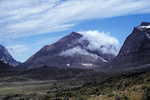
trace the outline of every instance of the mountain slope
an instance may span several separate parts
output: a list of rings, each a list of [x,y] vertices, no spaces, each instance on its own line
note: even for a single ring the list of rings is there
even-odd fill
[[[1,61],[11,66],[16,66],[21,63],[19,62],[18,62],[12,57],[4,46],[0,45],[0,61]]]
[[[1,61],[0,62],[0,71],[3,71],[1,72],[6,71],[10,71],[14,68],[13,67],[9,65],[4,63]]]
[[[117,67],[119,68],[132,67],[149,66],[150,62],[150,23],[146,22],[142,22],[139,26],[134,28],[133,32],[128,36],[123,45],[119,53],[115,59],[108,65],[111,67]]]
[[[58,67],[63,68],[61,67],[76,68],[98,68],[102,67],[107,63],[112,60],[115,56],[116,55],[104,53],[103,54],[101,50],[92,50],[88,48],[87,48],[90,43],[91,42],[86,39],[82,37],[84,36],[80,34],[75,32],[73,32],[68,35],[64,37],[58,41],[52,44],[48,45],[45,46],[31,57],[24,63],[20,65],[19,64],[20,68],[31,69],[46,66],[51,66]],[[112,46],[107,46],[107,49],[114,47]],[[99,48],[103,48],[106,46],[99,46]]]

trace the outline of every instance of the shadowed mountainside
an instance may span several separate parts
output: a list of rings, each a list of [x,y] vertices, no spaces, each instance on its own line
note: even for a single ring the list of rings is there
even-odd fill
[[[20,64],[20,62],[18,62],[12,57],[4,46],[0,45],[0,61],[1,61],[5,63],[10,65],[11,66],[16,66]]]
[[[133,32],[128,36],[123,45],[119,53],[115,59],[109,64],[109,67],[119,68],[134,67],[142,67],[142,66],[144,67],[149,66],[150,62],[150,23],[146,22],[142,22],[139,26],[134,28]]]
[[[89,45],[89,41],[85,39],[81,41],[81,38],[84,36],[80,34],[75,32],[73,32],[68,35],[64,37],[58,41],[52,44],[44,46],[44,47],[32,56],[25,62],[17,66],[23,69],[31,69],[40,67],[45,66],[53,66],[61,68],[63,67],[68,68],[100,68],[102,67],[112,60],[115,56],[112,54],[101,53],[103,52],[99,50],[91,50],[86,47]]]

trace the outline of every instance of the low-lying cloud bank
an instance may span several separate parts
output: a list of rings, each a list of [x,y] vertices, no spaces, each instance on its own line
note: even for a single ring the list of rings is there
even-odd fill
[[[100,51],[105,54],[106,52],[106,54],[110,54],[117,55],[119,51],[119,41],[115,38],[106,33],[102,32],[101,33],[98,31],[97,30],[93,31],[89,30],[91,31],[82,31],[78,33],[81,33],[83,36],[84,37],[80,39],[81,43],[83,40],[88,40],[89,42],[89,46],[88,44],[87,48],[92,51],[98,50],[96,51]]]
[[[78,46],[76,47],[75,47],[71,49],[69,49],[65,51],[61,52],[61,54],[59,55],[64,56],[71,56],[75,54],[86,55],[93,57],[97,59],[99,57],[95,54],[90,53],[83,49],[80,49],[82,48]]]
[[[85,31],[77,32],[83,35],[84,36],[77,41],[77,42],[81,42],[81,43],[85,40],[87,40],[89,42],[88,46],[83,49],[79,46],[75,47],[71,49],[69,49],[60,53],[61,56],[71,56],[75,54],[87,55],[91,56],[95,58],[99,58],[98,55],[88,52],[87,50],[94,51],[102,52],[104,54],[112,54],[116,56],[118,54],[119,50],[119,41],[115,38],[110,36],[110,35],[103,32],[101,33],[98,31],[97,30],[93,31],[89,30],[91,31]]]

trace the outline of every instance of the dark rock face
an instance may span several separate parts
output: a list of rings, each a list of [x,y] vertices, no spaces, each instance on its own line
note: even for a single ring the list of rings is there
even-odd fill
[[[1,61],[0,62],[0,72],[6,71],[10,71],[13,70],[13,67],[9,65],[4,63]]]
[[[4,46],[0,45],[0,61],[1,61],[11,66],[16,66],[20,64],[20,62],[18,62],[12,57]]]
[[[117,56],[110,64],[111,67],[116,67],[120,68],[129,67],[136,67],[148,64],[150,63],[150,23],[144,22],[142,22],[140,26],[134,28],[133,32],[128,36],[123,45],[118,55]]]
[[[20,68],[30,69],[37,68],[45,66],[52,66],[62,68],[99,68],[103,67],[106,63],[110,62],[115,56],[111,54],[104,54],[100,51],[92,51],[86,48],[89,43],[89,41],[87,40],[78,41],[84,36],[80,34],[75,32],[73,32],[68,35],[64,37],[58,41],[53,44],[44,46],[44,47],[32,56],[25,62],[24,63],[19,65]]]

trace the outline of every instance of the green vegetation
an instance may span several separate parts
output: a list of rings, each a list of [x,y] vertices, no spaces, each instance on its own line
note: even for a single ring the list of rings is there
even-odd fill
[[[142,99],[145,100],[150,100],[150,85],[149,87],[145,86],[144,86],[143,90],[145,91],[143,94]]]
[[[37,80],[25,81],[20,81],[16,82],[12,81],[12,82],[0,85],[0,100],[99,100],[99,98],[102,98],[102,100],[150,100],[150,73],[149,71],[145,71],[135,74],[129,74],[129,71],[123,75],[117,73],[113,72],[107,71],[107,73],[98,72],[95,74],[100,73],[99,75],[102,75],[98,81],[98,77],[94,77],[94,79],[90,78],[96,75],[93,73],[89,74],[92,76],[89,78],[83,78],[85,74],[84,74],[80,77],[77,79],[74,78],[66,80],[46,80],[41,81]],[[110,73],[112,77],[107,77],[110,76]],[[124,73],[120,71],[119,73]]]

